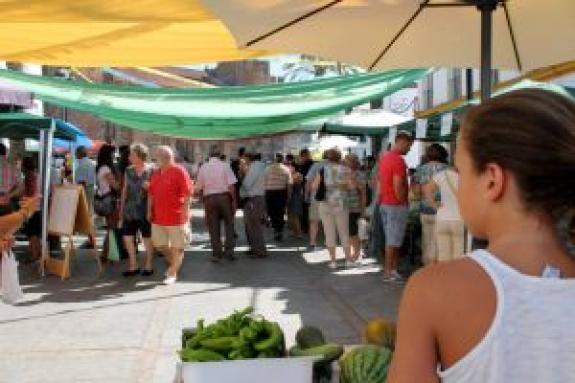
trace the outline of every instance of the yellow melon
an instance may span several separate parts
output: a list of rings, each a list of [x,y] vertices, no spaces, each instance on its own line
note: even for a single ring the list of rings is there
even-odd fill
[[[394,322],[387,320],[383,318],[378,318],[369,321],[366,326],[364,331],[363,338],[364,343],[369,344],[377,345],[386,347],[392,350],[394,350],[396,334],[396,327]]]

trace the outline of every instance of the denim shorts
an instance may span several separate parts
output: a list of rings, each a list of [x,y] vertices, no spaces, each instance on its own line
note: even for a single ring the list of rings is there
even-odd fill
[[[408,220],[409,211],[407,206],[398,206],[382,205],[379,207],[380,211],[382,225],[385,236],[385,240],[386,246],[398,248],[402,246],[405,237]]]

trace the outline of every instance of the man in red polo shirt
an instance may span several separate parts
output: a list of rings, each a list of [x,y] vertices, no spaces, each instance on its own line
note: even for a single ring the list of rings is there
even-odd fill
[[[408,193],[407,166],[402,156],[408,153],[413,143],[413,137],[408,132],[398,132],[394,146],[381,157],[379,165],[379,206],[385,238],[384,275],[384,282],[401,281],[402,277],[397,271],[399,251],[404,239],[408,218]]]
[[[152,242],[155,247],[160,249],[164,254],[168,263],[164,284],[170,285],[176,282],[177,275],[182,263],[185,248],[190,240],[190,210],[189,206],[192,193],[192,184],[187,171],[182,167],[176,164],[174,160],[174,154],[171,148],[167,146],[159,146],[156,151],[156,156],[158,167],[151,177],[149,188],[148,209],[148,218],[152,225]]]

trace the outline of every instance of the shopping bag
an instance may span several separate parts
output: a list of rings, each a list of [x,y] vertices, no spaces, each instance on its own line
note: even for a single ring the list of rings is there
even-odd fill
[[[7,250],[2,256],[2,283],[1,287],[2,297],[2,301],[8,304],[14,304],[23,299],[23,292],[19,283],[18,268],[18,264],[12,252]]]
[[[108,251],[108,261],[112,261],[116,262],[120,261],[120,256],[119,243],[118,241],[122,238],[118,238],[117,231],[112,229],[113,230],[109,230]]]
[[[364,218],[359,218],[358,221],[358,236],[361,241],[365,241],[369,239],[369,225],[368,221]]]

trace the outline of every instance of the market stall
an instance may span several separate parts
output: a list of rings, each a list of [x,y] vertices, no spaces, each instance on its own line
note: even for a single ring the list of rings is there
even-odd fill
[[[42,215],[42,252],[43,256],[47,253],[48,219],[48,208],[50,184],[50,162],[52,154],[52,147],[54,138],[71,141],[76,139],[77,134],[61,124],[58,126],[53,119],[47,118],[25,113],[0,113],[0,134],[2,138],[19,139],[38,139],[40,143],[39,164],[42,199],[41,205]]]

